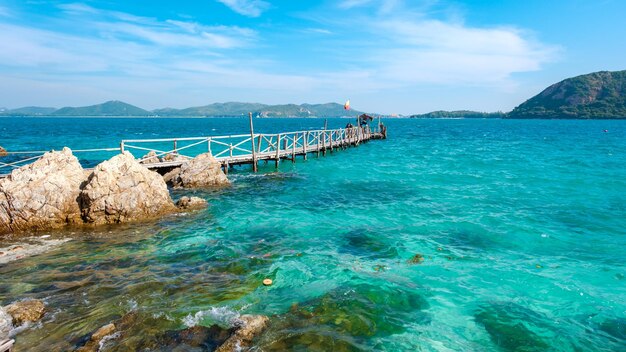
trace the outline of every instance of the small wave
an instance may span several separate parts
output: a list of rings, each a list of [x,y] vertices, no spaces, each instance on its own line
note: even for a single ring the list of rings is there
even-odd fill
[[[61,239],[55,239],[47,240],[45,236],[35,237],[27,238],[28,242],[16,243],[4,248],[0,248],[0,264],[4,264],[28,257],[44,253],[54,248],[55,247],[71,240],[71,238]]]
[[[210,309],[196,312],[194,315],[188,314],[183,320],[183,324],[189,327],[198,326],[202,321],[209,320],[213,323],[226,326],[231,326],[239,320],[240,314],[228,307],[211,307]]]

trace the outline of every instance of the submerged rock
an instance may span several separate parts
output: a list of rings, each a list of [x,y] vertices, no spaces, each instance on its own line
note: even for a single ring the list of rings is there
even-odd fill
[[[475,321],[482,325],[490,336],[493,343],[501,349],[505,351],[544,351],[549,350],[549,343],[543,337],[552,334],[547,328],[548,324],[544,322],[545,318],[533,311],[517,304],[508,302],[495,302],[482,305],[477,311],[475,315]]]
[[[0,147],[0,157],[8,155],[7,154],[6,148],[5,150],[1,145]]]
[[[373,337],[380,338],[406,332],[408,327],[416,324],[429,324],[431,319],[427,312],[421,312],[429,307],[428,302],[414,290],[391,284],[381,285],[363,284],[335,288],[319,298],[296,305],[287,313],[273,320],[272,325],[258,342],[260,350],[282,350],[347,351],[368,350],[358,343],[369,340]]]
[[[83,220],[88,223],[97,224],[119,223],[153,218],[172,212],[176,209],[170,196],[166,185],[161,176],[157,173],[149,170],[140,164],[129,152],[124,152],[98,165],[94,170],[80,194],[80,198]]]
[[[69,148],[65,148],[59,152],[52,151],[45,154],[39,160],[15,170],[5,179],[0,180],[0,233],[13,232],[32,229],[37,230],[52,228],[58,228],[70,223],[80,222],[80,209],[77,201],[80,191],[81,184],[84,180],[84,170]]]
[[[191,197],[183,196],[185,197],[181,197],[176,203],[176,205],[179,209],[186,210],[197,210],[206,208],[208,206],[208,202],[205,200],[201,198],[197,197]]]
[[[228,179],[222,170],[219,162],[209,153],[205,153],[199,155],[193,159],[186,162],[179,168],[165,175],[170,185],[177,188],[196,188],[220,186],[229,185],[230,183]]]
[[[143,164],[152,164],[161,162],[161,161],[158,157],[156,152],[154,151],[150,151],[150,152],[143,156],[140,161]]]
[[[12,322],[13,326],[19,326],[25,323],[39,321],[43,316],[45,312],[45,306],[43,302],[39,300],[25,300],[27,301],[22,301],[11,304],[4,307],[5,312],[12,317]]]
[[[242,348],[249,347],[254,338],[262,332],[267,327],[269,320],[268,316],[258,315],[242,315],[237,323],[237,330],[215,351],[220,352],[242,351]]]

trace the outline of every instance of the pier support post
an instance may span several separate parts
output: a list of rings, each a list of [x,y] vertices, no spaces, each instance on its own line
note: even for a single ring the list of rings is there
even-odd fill
[[[277,168],[279,167],[280,159],[280,150],[281,138],[281,134],[278,134],[277,136],[276,147],[275,166]]]
[[[255,139],[253,125],[253,121],[252,114],[253,113],[249,112],[249,121],[250,125],[251,143],[252,159],[253,167],[253,172],[257,172],[258,170],[256,152],[255,143]]]

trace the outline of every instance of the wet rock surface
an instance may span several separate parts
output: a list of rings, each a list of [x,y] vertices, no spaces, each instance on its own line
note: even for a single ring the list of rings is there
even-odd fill
[[[196,197],[190,197],[184,196],[179,199],[176,203],[176,207],[182,210],[198,210],[203,209],[208,207],[208,202],[202,198]]]
[[[222,186],[229,185],[229,180],[223,172],[219,163],[210,153],[204,153],[186,162],[178,169],[173,170],[164,177],[172,187],[179,188],[198,188]]]
[[[230,352],[239,351],[243,348],[249,347],[255,337],[264,331],[268,325],[269,321],[268,317],[260,315],[244,315],[239,318],[235,332],[215,351],[220,352]]]
[[[25,323],[34,322],[39,321],[43,316],[46,310],[45,305],[42,301],[38,300],[25,300],[8,305],[3,308],[5,312],[12,317],[12,322],[13,326],[19,326]]]
[[[89,178],[80,194],[80,200],[84,222],[95,224],[105,224],[126,222],[153,218],[176,211],[165,183],[160,175],[143,167],[130,153],[124,152],[98,165]]]
[[[37,230],[61,227],[69,223],[80,222],[80,210],[77,200],[80,190],[80,186],[84,179],[83,169],[68,147],[59,152],[48,152],[41,158],[33,163],[14,170],[6,179],[0,179],[0,234],[26,230]]]
[[[6,149],[1,146],[0,147],[0,157],[8,155],[7,154],[7,153]]]

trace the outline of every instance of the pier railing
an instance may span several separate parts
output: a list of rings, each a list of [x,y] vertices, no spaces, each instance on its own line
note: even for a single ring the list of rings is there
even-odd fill
[[[210,152],[223,166],[243,164],[255,164],[260,160],[275,160],[277,166],[280,160],[287,159],[294,161],[296,156],[300,155],[306,158],[309,153],[324,153],[351,145],[357,145],[369,139],[384,138],[384,130],[381,134],[380,127],[374,130],[367,126],[335,129],[305,130],[293,132],[285,132],[272,134],[254,133],[251,127],[251,134],[174,138],[148,139],[136,139],[122,140],[117,148],[82,149],[71,151],[79,155],[79,159],[84,167],[92,167],[109,157],[115,152],[129,151],[145,166],[152,169],[178,166],[200,154]],[[35,161],[48,151],[13,151],[0,158],[0,177],[8,174],[14,169]],[[82,157],[87,153],[91,158]]]

